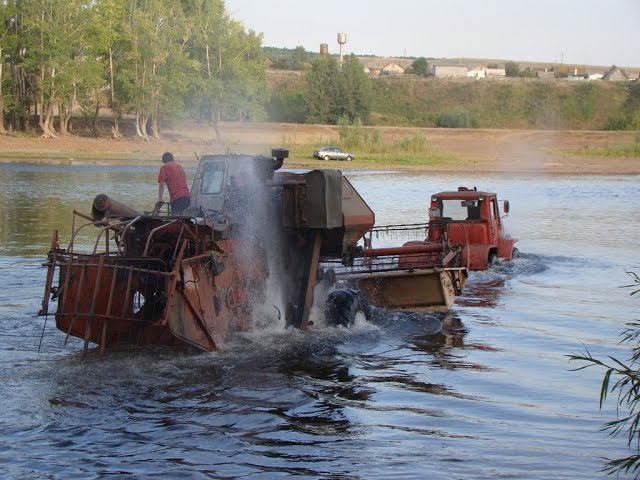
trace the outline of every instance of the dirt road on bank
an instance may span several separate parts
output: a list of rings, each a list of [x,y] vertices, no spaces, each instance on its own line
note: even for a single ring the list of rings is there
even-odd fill
[[[321,162],[301,155],[288,160],[284,166],[353,168],[358,169],[397,169],[428,171],[448,171],[610,174],[640,174],[640,158],[624,157],[591,157],[567,155],[563,152],[585,148],[604,148],[628,145],[633,141],[633,132],[553,131],[462,129],[436,129],[389,127],[375,127],[389,144],[416,133],[424,134],[430,147],[459,156],[459,161],[446,163],[430,162],[411,164],[354,161],[347,165],[341,162]],[[21,136],[0,136],[0,162],[13,162],[58,164],[156,164],[164,151],[172,151],[178,160],[188,165],[197,162],[194,154],[219,153],[227,151],[242,153],[267,153],[270,147],[285,144],[309,147],[309,156],[314,148],[337,141],[337,128],[333,126],[259,123],[225,123],[222,127],[224,142],[207,141],[214,136],[211,127],[203,123],[185,122],[163,131],[163,140],[147,142],[130,138],[118,140],[70,136],[57,139],[46,139]]]

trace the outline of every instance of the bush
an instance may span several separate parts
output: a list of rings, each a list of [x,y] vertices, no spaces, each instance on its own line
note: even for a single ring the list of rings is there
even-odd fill
[[[422,56],[414,61],[411,65],[411,70],[414,74],[419,75],[426,75],[429,70],[429,65],[427,59]]]
[[[409,137],[405,137],[399,141],[394,143],[394,149],[400,151],[404,153],[411,153],[416,154],[421,153],[425,151],[427,147],[427,140],[426,136],[416,133]]]
[[[570,120],[581,122],[591,119],[595,115],[597,108],[597,100],[600,90],[597,84],[591,83],[578,85],[572,95],[567,98],[563,103],[563,110],[566,117]]]
[[[341,116],[338,121],[338,130],[341,143],[345,148],[358,148],[363,142],[363,132],[362,123],[358,118],[352,124],[347,116]]]
[[[619,113],[609,118],[607,128],[607,130],[627,130],[630,125],[630,118],[626,114]]]
[[[468,128],[472,126],[471,118],[469,112],[463,108],[459,108],[454,110],[450,111],[443,112],[439,117],[437,121],[437,126],[443,128]]]
[[[511,61],[510,61],[505,64],[505,70],[506,76],[511,77],[519,77],[521,74],[520,68],[518,63]]]

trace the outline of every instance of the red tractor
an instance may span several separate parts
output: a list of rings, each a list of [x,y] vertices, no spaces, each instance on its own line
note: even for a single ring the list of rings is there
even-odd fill
[[[459,247],[460,251],[455,263],[470,270],[485,270],[491,266],[499,259],[510,260],[518,255],[518,250],[514,246],[518,240],[505,233],[503,220],[500,215],[501,211],[496,194],[461,187],[456,191],[441,192],[432,196],[429,211],[429,222],[427,226],[427,238],[420,242],[409,242],[404,246],[439,246],[451,248]],[[509,202],[504,200],[502,210],[506,216],[509,211]],[[416,258],[411,260],[407,257],[404,262],[423,260]]]
[[[429,210],[428,242],[439,243],[446,241],[452,245],[458,245],[462,247],[461,262],[466,263],[469,270],[485,270],[494,264],[497,259],[510,260],[518,255],[518,250],[514,246],[518,240],[505,233],[504,224],[496,193],[473,190],[461,186],[457,191],[437,193],[431,197],[431,206]],[[505,200],[502,206],[502,212],[507,216],[509,212],[509,202]]]

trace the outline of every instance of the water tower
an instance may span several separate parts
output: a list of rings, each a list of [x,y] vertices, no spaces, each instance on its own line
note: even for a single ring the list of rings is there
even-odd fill
[[[347,37],[346,33],[338,33],[337,37],[337,41],[340,47],[340,67],[342,67],[343,63],[343,45],[346,44],[347,38]]]
[[[320,46],[320,54],[323,56],[327,56],[329,52],[329,49],[328,44],[324,43],[321,43]]]

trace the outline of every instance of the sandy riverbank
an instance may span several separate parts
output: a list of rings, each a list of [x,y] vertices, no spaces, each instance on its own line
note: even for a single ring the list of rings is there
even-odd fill
[[[640,174],[640,157],[588,157],[567,155],[563,152],[589,147],[604,148],[626,145],[633,141],[633,133],[626,132],[554,131],[461,129],[428,129],[389,127],[377,127],[386,142],[393,142],[415,133],[425,134],[430,148],[448,155],[446,161],[431,157],[405,162],[381,158],[374,161],[355,161],[348,164],[348,168],[433,171],[541,173]],[[206,141],[213,136],[209,125],[186,121],[164,131],[162,140],[147,142],[130,138],[118,140],[71,136],[58,139],[46,139],[21,136],[0,136],[0,163],[15,162],[49,164],[96,164],[125,165],[156,164],[164,151],[172,151],[178,160],[186,164],[195,164],[195,154],[221,153],[227,150],[240,153],[268,153],[270,146],[278,146],[284,143],[297,146],[296,151],[309,152],[325,143],[335,143],[338,136],[336,127],[321,125],[303,125],[259,123],[250,124],[226,123],[222,127],[225,143]],[[285,167],[324,167],[347,168],[347,164],[340,162],[326,162],[315,160],[300,153],[287,161]]]

